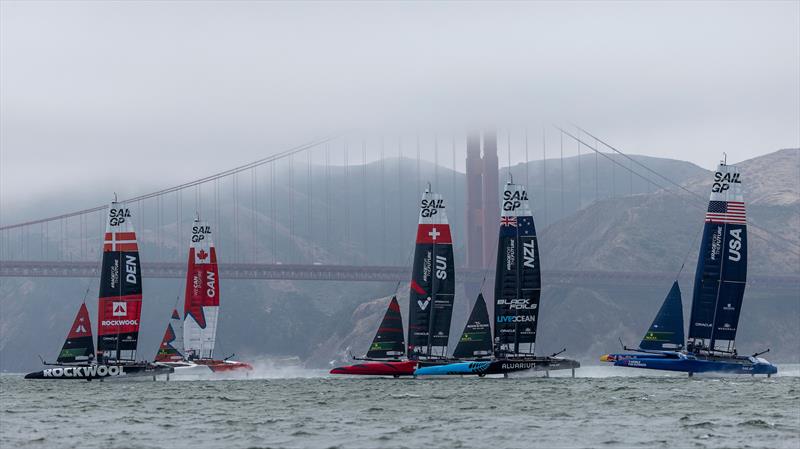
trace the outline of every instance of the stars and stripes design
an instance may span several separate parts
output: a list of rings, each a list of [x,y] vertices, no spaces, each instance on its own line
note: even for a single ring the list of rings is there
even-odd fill
[[[712,201],[709,202],[708,210],[704,222],[709,223],[740,224],[745,225],[746,223],[746,215],[744,202],[726,201]]]
[[[138,247],[135,232],[105,232],[103,251],[125,251],[129,252],[134,251],[138,251]]]
[[[502,227],[503,226],[511,226],[516,227],[517,225],[517,217],[507,216],[502,216],[500,222]]]

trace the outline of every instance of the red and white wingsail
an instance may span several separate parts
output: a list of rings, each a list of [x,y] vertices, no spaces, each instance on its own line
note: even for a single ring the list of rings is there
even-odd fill
[[[140,323],[142,300],[142,279],[138,247],[130,209],[123,205],[115,202],[110,205],[106,223],[106,229],[104,239],[98,315],[99,315],[97,352],[99,356],[113,360],[135,360]]]
[[[211,229],[208,223],[196,219],[193,224],[190,245],[185,295],[183,335],[185,351],[184,355],[188,358],[212,359],[215,341],[218,316],[220,291],[216,251],[213,244]]]

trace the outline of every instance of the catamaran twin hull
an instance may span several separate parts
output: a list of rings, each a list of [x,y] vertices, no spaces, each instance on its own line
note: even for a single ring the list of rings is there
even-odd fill
[[[64,380],[125,380],[133,378],[151,377],[162,375],[167,375],[174,372],[173,367],[158,363],[154,364],[150,363],[137,363],[135,364],[123,364],[99,365],[95,364],[87,365],[70,365],[56,366],[39,371],[27,374],[24,379]]]
[[[573,370],[580,367],[580,363],[575,360],[557,357],[538,357],[534,358],[502,359],[480,361],[467,361],[435,366],[420,367],[414,372],[414,376],[441,375],[476,375],[481,376],[499,374],[505,374],[528,371],[533,372],[551,371],[569,369]]]
[[[413,375],[419,363],[415,361],[371,361],[363,363],[333,368],[329,374],[365,375],[374,376],[389,376],[396,377]]]
[[[253,367],[248,363],[226,360],[197,360],[193,361],[167,362],[167,364],[174,368],[174,376],[179,377],[183,375],[199,376],[211,374],[221,374],[243,376],[247,376],[253,371]]]
[[[665,353],[663,354],[613,354],[609,356],[615,358],[614,365],[627,367],[695,373],[752,374],[772,375],[778,372],[777,367],[761,357],[729,357],[707,356],[679,353]]]

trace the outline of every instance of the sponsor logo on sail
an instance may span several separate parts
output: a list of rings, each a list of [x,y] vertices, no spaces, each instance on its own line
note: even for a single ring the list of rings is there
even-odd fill
[[[716,261],[719,256],[721,252],[722,244],[722,234],[723,230],[722,226],[717,226],[715,231],[711,238],[710,252],[709,257],[711,261]]]
[[[506,270],[511,271],[514,269],[516,252],[515,245],[515,239],[508,239],[508,245],[506,248]]]
[[[131,325],[135,326],[138,325],[138,320],[130,319],[126,320],[104,320],[101,322],[102,326],[126,326]]]
[[[531,304],[532,299],[519,298],[517,299],[497,299],[497,305],[500,306],[507,307],[512,310],[534,310],[537,308],[537,304]]]
[[[418,300],[417,302],[421,310],[425,310],[429,304],[432,298],[428,297],[423,301],[424,300]]]
[[[535,322],[535,316],[529,315],[502,315],[496,317],[497,323],[503,324],[504,323],[514,323],[531,322]]]
[[[116,302],[116,301],[112,303],[112,316],[127,316],[127,303],[125,302]]]

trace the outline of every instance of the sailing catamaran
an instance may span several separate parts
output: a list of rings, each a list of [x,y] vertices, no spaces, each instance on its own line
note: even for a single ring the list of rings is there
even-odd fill
[[[185,290],[184,317],[182,322],[178,310],[174,310],[155,360],[176,368],[175,375],[229,372],[242,372],[252,370],[252,366],[246,363],[224,359],[220,360],[213,357],[219,311],[220,290],[216,248],[213,242],[210,225],[196,217],[193,223],[188,260],[188,266]]]
[[[401,360],[405,354],[405,342],[400,308],[396,297],[392,297],[382,321],[364,358],[355,358],[355,360],[363,360],[367,362],[331,369],[330,374],[371,375],[390,375],[396,377],[403,375],[410,375],[416,367],[416,361]]]
[[[98,332],[97,355],[93,356],[94,351],[89,316],[85,304],[81,306],[62,350],[55,364],[44,364],[58,366],[26,375],[25,379],[112,379],[141,376],[153,376],[171,373],[173,368],[160,363],[136,362],[135,357],[139,334],[142,300],[142,279],[137,242],[129,207],[113,202],[109,209],[104,240],[98,314]]]
[[[494,357],[488,360],[474,359],[476,355],[482,358],[487,354],[477,354],[467,355],[472,360],[417,368],[415,375],[475,374],[481,376],[488,374],[505,374],[517,371],[547,371],[572,368],[572,372],[581,365],[576,361],[556,356],[538,357],[534,355],[541,288],[541,279],[539,251],[534,222],[525,187],[509,181],[503,191],[495,282],[494,325],[494,347],[490,347]],[[482,297],[479,297],[472,314],[480,307]],[[464,334],[471,332],[468,324]]]
[[[608,354],[601,356],[600,360],[604,362],[613,362],[626,358],[657,358],[664,357],[661,351],[680,351],[684,346],[684,326],[681,293],[678,282],[676,279],[664,300],[655,318],[636,349],[631,349],[642,353]]]
[[[422,195],[416,239],[412,277],[410,285],[408,342],[404,359],[402,353],[393,355],[393,359],[374,361],[349,366],[334,368],[331,374],[389,375],[393,376],[412,375],[418,365],[447,363],[447,351],[455,291],[455,279],[452,240],[450,228],[447,218],[445,202],[441,194],[433,193],[429,186]],[[400,316],[398,307],[396,317]]]
[[[679,330],[675,328],[677,320],[673,320],[671,334],[666,337],[656,334],[649,339],[647,335],[634,354],[611,354],[603,356],[600,360],[612,362],[617,366],[686,372],[691,376],[695,373],[714,372],[737,374],[764,374],[768,376],[777,373],[777,367],[759,356],[767,351],[747,356],[738,355],[735,345],[735,340],[746,282],[747,266],[747,242],[745,206],[742,191],[742,179],[738,168],[722,162],[715,172],[707,211],[696,271],[688,339],[685,349],[681,350],[683,345],[683,325],[681,317]],[[660,347],[647,344],[647,340],[654,341],[665,340]],[[661,310],[667,307],[668,296]],[[676,282],[672,290],[678,290]]]

